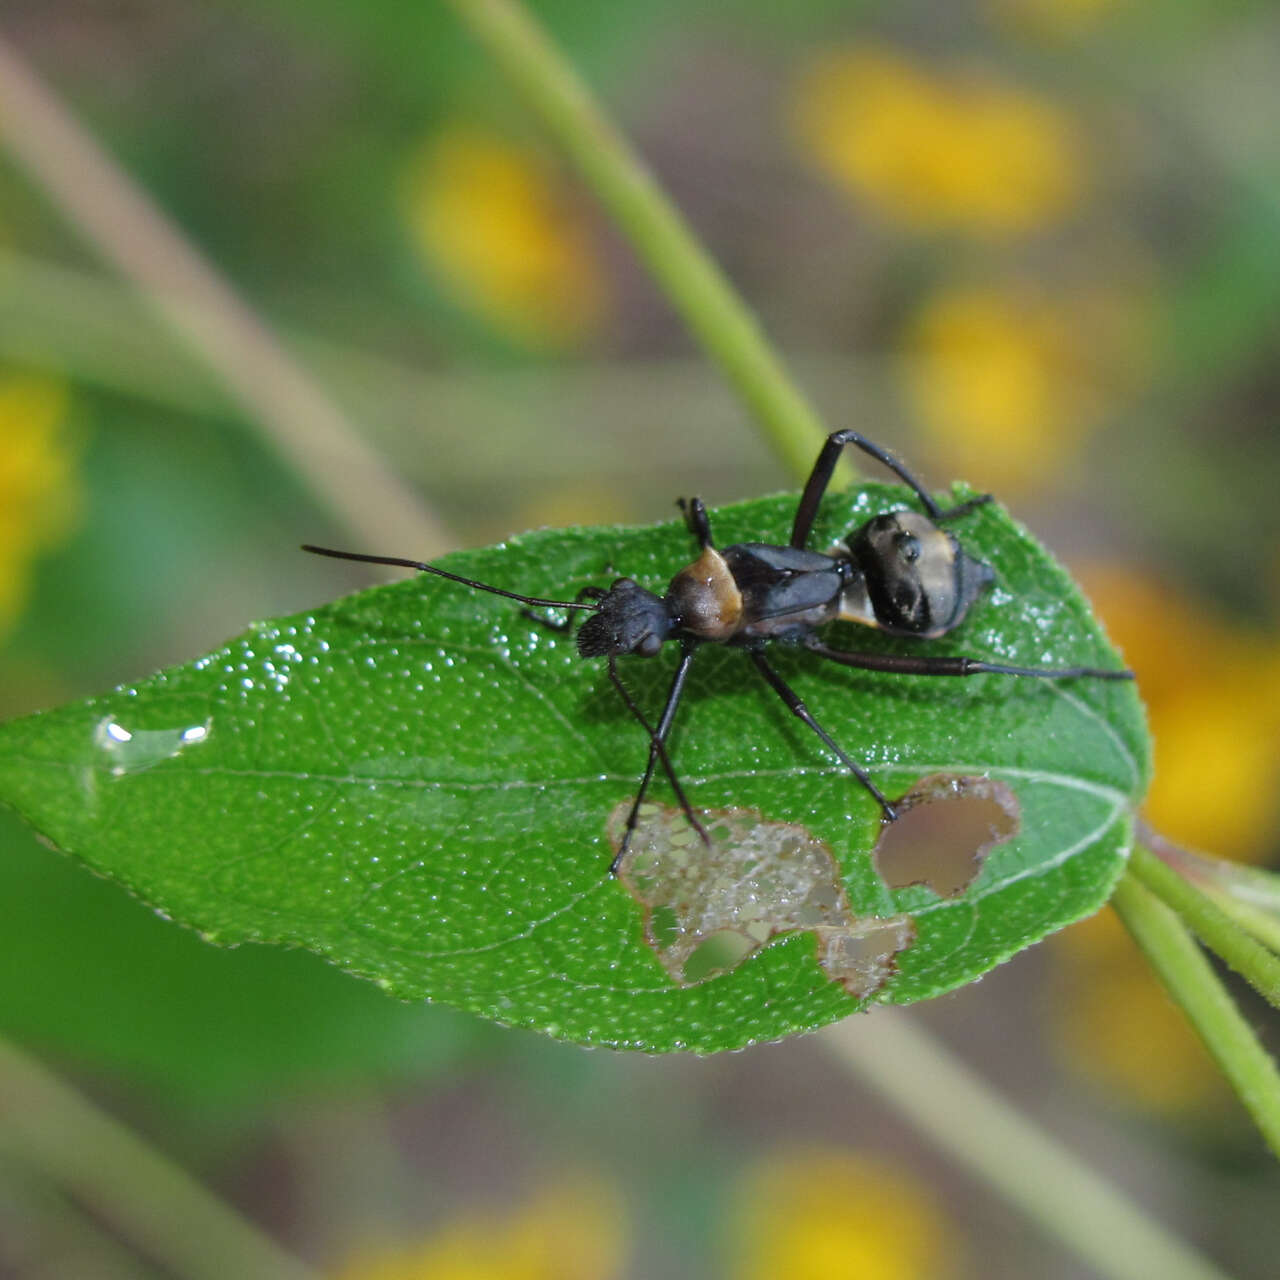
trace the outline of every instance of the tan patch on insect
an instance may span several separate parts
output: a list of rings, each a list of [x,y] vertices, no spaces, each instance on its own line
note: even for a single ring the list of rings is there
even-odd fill
[[[915,940],[915,925],[909,917],[855,917],[830,848],[799,824],[769,822],[753,811],[736,809],[699,812],[712,846],[704,846],[680,809],[649,803],[641,807],[639,820],[618,873],[622,883],[644,910],[645,939],[672,980],[686,987],[735,969],[774,938],[803,930],[815,936],[818,964],[858,1000],[873,996],[896,972],[895,957]],[[630,804],[624,801],[611,814],[608,831],[615,846],[620,842]]]
[[[698,559],[677,574],[670,584],[669,594],[675,602],[677,613],[684,628],[705,640],[716,641],[727,640],[737,632],[743,613],[742,595],[726,562],[714,547],[705,547]]]
[[[895,804],[899,817],[883,829],[873,854],[877,872],[891,889],[923,884],[942,897],[955,897],[971,885],[991,850],[1013,838],[1021,828],[1020,808],[1016,795],[1006,783],[985,776],[938,774],[923,778]]]

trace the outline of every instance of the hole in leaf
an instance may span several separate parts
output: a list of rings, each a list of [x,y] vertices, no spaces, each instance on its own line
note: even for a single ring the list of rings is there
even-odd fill
[[[990,850],[1016,836],[1020,828],[1020,809],[1016,795],[1005,782],[981,776],[938,774],[922,779],[898,801],[899,817],[883,829],[873,855],[878,873],[891,889],[923,884],[942,897],[955,897],[973,882]]]
[[[894,957],[914,940],[915,928],[909,917],[858,919],[853,913],[831,850],[799,824],[769,822],[750,810],[703,811],[700,816],[712,842],[705,847],[680,810],[652,803],[644,805],[628,851],[619,868],[619,879],[644,910],[645,939],[672,980],[684,987],[736,968],[775,937],[801,930],[812,931],[817,941],[817,959],[827,974],[859,999],[875,993],[895,972]],[[630,804],[623,803],[610,815],[609,834],[615,845],[620,841]]]
[[[819,927],[815,931],[818,942],[818,959],[823,968],[856,998],[866,998],[881,988],[896,971],[896,956],[915,940],[915,923],[909,915],[889,918],[867,918],[842,928]]]
[[[675,944],[679,931],[679,922],[673,909],[667,905],[657,905],[653,910],[648,921],[657,946],[668,947]]]
[[[697,945],[686,961],[683,968],[683,978],[686,983],[697,983],[720,972],[728,971],[736,967],[761,944],[747,935],[730,929],[723,929],[711,934]]]

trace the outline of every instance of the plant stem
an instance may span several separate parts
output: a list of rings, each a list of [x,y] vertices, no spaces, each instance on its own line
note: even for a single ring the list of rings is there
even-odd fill
[[[1130,873],[1121,879],[1110,902],[1175,1001],[1179,1004],[1230,1082],[1274,1153],[1280,1158],[1280,1073],[1216,974],[1204,954],[1176,913]]]
[[[0,1040],[0,1141],[29,1164],[37,1167],[175,1275],[197,1280],[316,1280],[315,1274],[177,1166],[10,1043]]]
[[[1109,1280],[1225,1280],[1225,1274],[1208,1259],[1147,1216],[1120,1191],[997,1094],[956,1057],[899,1010],[876,1010],[872,1015],[850,1017],[817,1038],[864,1082],[894,1105],[934,1143]]]
[[[1240,974],[1274,1006],[1280,1008],[1280,957],[1250,936],[1210,899],[1163,860],[1138,843],[1134,845],[1130,862],[1130,874],[1181,917],[1192,931],[1229,966]]]
[[[811,405],[791,380],[761,332],[756,319],[700,245],[637,154],[612,125],[581,78],[517,0],[450,0],[460,17],[522,91],[566,152],[570,155],[691,329],[754,413],[783,462],[798,478],[806,475],[825,430]]]
[[[1138,837],[1142,844],[1176,872],[1179,876],[1201,892],[1232,920],[1272,952],[1280,954],[1280,876],[1271,871],[1198,853],[1178,845],[1159,834],[1144,822],[1139,822]]]

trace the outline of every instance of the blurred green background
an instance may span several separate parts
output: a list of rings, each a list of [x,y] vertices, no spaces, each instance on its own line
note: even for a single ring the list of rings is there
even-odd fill
[[[1260,1],[1031,0],[585,5],[559,0],[534,5],[749,301],[831,426],[853,425],[901,452],[939,487],[955,476],[996,492],[1077,570],[1142,681],[1158,746],[1149,817],[1173,839],[1260,863],[1275,860],[1280,806],[1280,185],[1280,10]],[[44,848],[0,813],[0,1029],[78,1083],[322,1272],[356,1280],[451,1277],[1080,1276],[1090,1274],[969,1181],[835,1067],[815,1037],[706,1061],[593,1054],[434,1008],[400,1006],[305,954],[210,948]],[[401,0],[5,1],[0,35],[264,321],[457,546],[479,544],[534,525],[662,519],[681,493],[719,501],[795,486],[524,105],[444,5]],[[207,365],[73,229],[70,208],[96,191],[52,197],[13,156],[0,148],[0,716],[19,715],[196,656],[259,618],[300,610],[370,578],[296,552],[303,540],[419,557],[446,546],[378,546],[337,507],[349,475],[315,451],[309,480]],[[1280,1176],[1116,926],[1100,917],[918,1014],[1008,1094],[1239,1277],[1274,1276]],[[0,1276],[161,1275],[85,1206],[11,1152],[0,1134]],[[378,493],[354,496],[378,520]]]

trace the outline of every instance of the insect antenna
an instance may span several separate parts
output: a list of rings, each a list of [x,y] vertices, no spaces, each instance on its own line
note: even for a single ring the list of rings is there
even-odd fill
[[[427,563],[404,558],[373,555],[342,551],[304,543],[301,549],[310,553],[332,558],[412,569],[436,575],[475,589],[518,601],[528,606],[547,607],[593,611],[599,608],[598,602],[564,601],[532,597],[506,590],[455,574]]]

